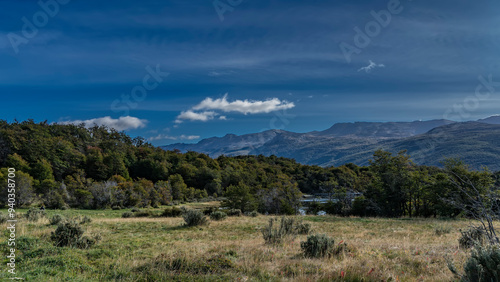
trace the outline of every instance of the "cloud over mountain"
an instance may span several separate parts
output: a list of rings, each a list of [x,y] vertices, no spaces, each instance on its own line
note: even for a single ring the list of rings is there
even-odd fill
[[[117,119],[114,119],[109,116],[104,117],[85,120],[77,120],[58,122],[60,124],[76,124],[74,125],[84,124],[88,128],[96,125],[101,126],[106,126],[110,128],[113,128],[118,131],[128,130],[133,129],[144,128],[148,122],[147,120],[134,117],[128,116],[121,117]]]
[[[186,111],[181,112],[181,114],[177,116],[176,123],[181,123],[185,120],[194,121],[202,121],[204,122],[210,120],[219,115],[216,111],[227,113],[235,112],[246,115],[249,114],[253,114],[268,113],[281,110],[290,109],[295,107],[295,103],[275,98],[260,101],[256,100],[235,100],[231,102],[227,100],[227,93],[224,97],[216,99],[206,98],[197,105]],[[221,116],[220,120],[225,120],[226,116]]]

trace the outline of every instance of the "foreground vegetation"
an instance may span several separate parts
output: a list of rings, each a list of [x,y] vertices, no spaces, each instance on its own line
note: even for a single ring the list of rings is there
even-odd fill
[[[121,218],[122,213],[132,211],[128,210],[47,210],[47,217],[32,223],[23,218],[18,224],[18,276],[30,281],[89,281],[106,280],[129,281],[321,281],[343,280],[374,281],[450,281],[456,279],[447,266],[447,260],[452,260],[460,272],[470,251],[459,247],[460,229],[465,229],[469,224],[462,220],[414,219],[407,218],[394,219],[323,216],[292,216],[312,226],[310,234],[323,234],[334,239],[336,246],[346,244],[336,255],[315,258],[306,256],[301,248],[301,243],[307,240],[308,235],[297,234],[278,244],[266,244],[261,230],[268,225],[271,216],[232,216],[200,226],[187,227],[182,217],[159,217],[164,209],[151,209],[149,217]],[[55,228],[47,219],[58,213],[64,217],[86,216],[93,220],[83,226],[87,234],[100,234],[103,238],[98,244],[86,249],[70,247],[56,247],[50,238]],[[3,253],[7,253],[5,235],[0,243]],[[210,204],[197,204],[189,208],[202,208]],[[2,272],[0,278],[11,277]]]

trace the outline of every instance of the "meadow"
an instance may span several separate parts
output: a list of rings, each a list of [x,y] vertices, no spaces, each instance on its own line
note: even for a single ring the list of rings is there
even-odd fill
[[[271,216],[260,215],[256,217],[229,217],[222,221],[211,221],[207,226],[185,227],[183,217],[169,218],[156,216],[133,218],[121,218],[122,214],[131,209],[113,210],[71,210],[47,210],[47,217],[34,222],[22,219],[18,222],[17,239],[17,276],[29,281],[452,281],[456,279],[447,267],[447,261],[451,259],[460,270],[468,254],[458,246],[459,230],[468,227],[468,222],[463,220],[418,219],[406,218],[395,219],[322,216],[295,216],[305,222],[311,224],[314,233],[326,234],[335,239],[335,243],[346,243],[348,247],[338,255],[324,258],[305,258],[300,247],[300,242],[306,240],[307,235],[299,235],[277,246],[265,244],[261,231]],[[54,213],[69,217],[83,215],[91,217],[93,221],[84,225],[87,234],[100,234],[102,239],[98,244],[88,249],[82,249],[53,246],[49,236],[56,228],[48,220]],[[0,244],[2,253],[6,254],[8,249],[6,242],[8,232],[4,223]],[[0,279],[11,277],[7,271],[5,255]],[[190,208],[201,208],[215,203],[192,204]],[[152,214],[160,215],[163,208],[151,209]]]

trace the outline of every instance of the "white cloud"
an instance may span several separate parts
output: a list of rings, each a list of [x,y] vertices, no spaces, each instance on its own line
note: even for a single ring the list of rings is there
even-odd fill
[[[188,135],[172,136],[161,134],[158,135],[153,137],[148,138],[149,141],[162,140],[193,140],[201,138],[199,137],[201,136],[193,135]]]
[[[177,118],[175,122],[178,123],[182,123],[183,120],[196,121],[202,121],[204,122],[212,119],[216,116],[218,115],[218,114],[212,111],[206,111],[199,113],[194,112],[191,110],[187,110],[189,111],[183,111]]]
[[[131,129],[144,128],[148,122],[147,120],[134,117],[128,116],[121,117],[117,119],[114,119],[109,116],[104,117],[85,120],[76,120],[57,122],[60,124],[73,124],[78,125],[84,123],[86,128],[92,127],[96,125],[101,126],[106,126],[110,128],[114,128],[115,130],[120,131]]]
[[[371,72],[371,70],[375,68],[379,67],[381,68],[386,66],[383,64],[377,64],[375,63],[371,60],[369,60],[369,65],[361,68],[357,70],[359,71],[357,72],[361,71],[365,71],[367,73]]]
[[[261,101],[247,100],[249,99],[241,100],[237,100],[230,102],[227,99],[227,93],[224,97],[216,99],[206,98],[197,105],[186,111],[181,112],[181,113],[174,122],[178,124],[181,123],[185,120],[194,121],[200,121],[204,122],[213,119],[219,115],[219,120],[228,120],[227,116],[219,114],[217,111],[227,113],[234,112],[244,114],[251,114],[268,113],[276,111],[289,109],[295,107],[295,103],[274,98]]]
[[[293,102],[282,101],[277,98],[274,98],[263,101],[252,101],[247,99],[243,100],[236,100],[232,102],[227,102],[227,94],[222,98],[216,99],[208,98],[204,99],[201,103],[192,108],[195,110],[219,110],[225,112],[237,112],[245,114],[250,114],[267,113],[280,110],[289,109],[295,107]]]

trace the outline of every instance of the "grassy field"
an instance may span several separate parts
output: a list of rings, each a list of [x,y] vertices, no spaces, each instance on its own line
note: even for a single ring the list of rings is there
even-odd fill
[[[18,221],[17,240],[17,276],[29,281],[105,281],[109,280],[130,281],[338,281],[451,281],[455,278],[448,269],[446,260],[451,258],[460,269],[468,253],[458,248],[459,229],[467,226],[468,222],[459,220],[353,218],[343,218],[328,216],[301,216],[302,221],[312,224],[313,233],[323,233],[333,237],[338,242],[344,241],[348,246],[348,250],[335,257],[320,259],[304,258],[300,248],[300,241],[304,241],[308,235],[301,235],[279,246],[265,245],[260,229],[269,221],[269,216],[247,217],[230,217],[223,221],[211,221],[208,226],[183,228],[183,218],[121,218],[122,213],[129,210],[66,210],[62,211],[47,211],[49,217],[56,213],[66,216],[87,215],[93,219],[91,223],[84,225],[87,233],[100,233],[103,239],[95,246],[89,249],[82,249],[54,247],[50,240],[50,233],[56,229],[44,218],[35,223],[24,220]],[[8,232],[4,223],[0,245],[3,253],[7,254],[6,240]],[[1,278],[12,277],[7,273],[5,254]],[[444,229],[446,234],[436,235],[436,229]]]

